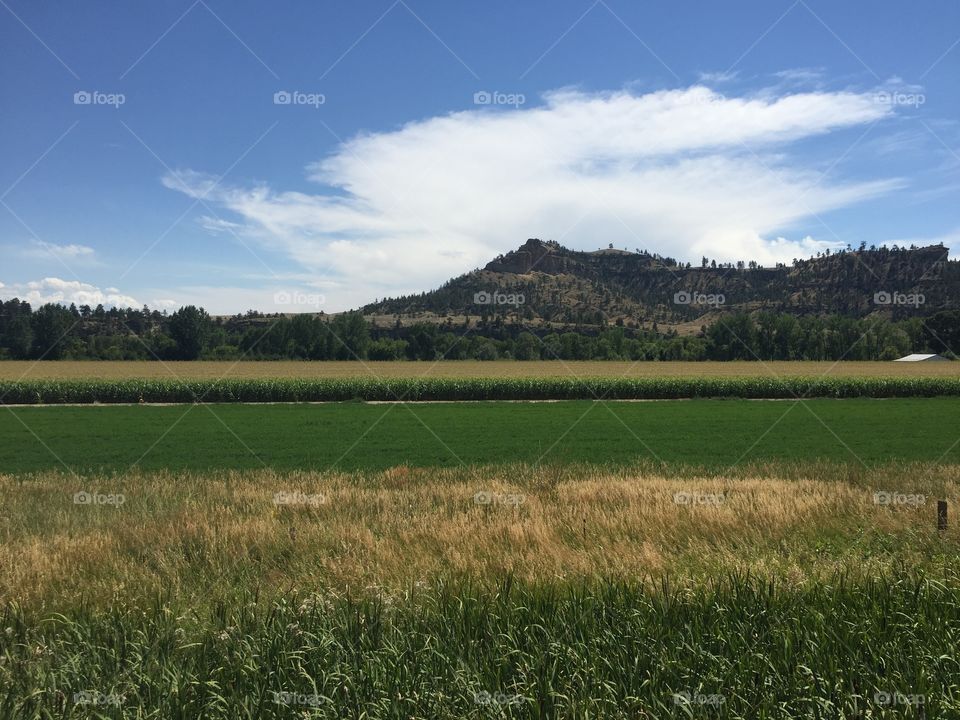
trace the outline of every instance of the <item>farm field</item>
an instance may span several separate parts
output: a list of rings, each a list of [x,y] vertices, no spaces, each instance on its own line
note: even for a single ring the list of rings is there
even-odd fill
[[[748,461],[828,461],[870,465],[893,461],[960,462],[960,398],[861,399],[791,401],[710,400],[604,403],[585,401],[530,403],[315,404],[53,407],[13,407],[0,414],[0,466],[5,472],[20,473],[67,467],[74,471],[121,472],[130,468],[186,470],[271,468],[279,470],[306,469],[376,470],[404,464],[419,467],[509,463],[551,463],[629,464],[639,460],[699,466],[716,471]]]
[[[710,478],[685,470],[662,475],[641,466],[614,472],[581,467],[506,466],[421,470],[399,467],[379,473],[244,472],[150,473],[77,479],[60,472],[0,478],[0,534],[0,707],[8,717],[108,717],[293,717],[441,717],[690,717],[920,717],[914,711],[890,713],[893,697],[909,698],[930,717],[949,717],[960,711],[954,650],[960,639],[960,580],[956,535],[935,530],[934,498],[958,499],[957,465],[893,464],[861,472],[834,463],[785,469],[771,464]],[[112,502],[74,502],[77,492],[111,495]]]
[[[11,406],[22,405],[171,404],[349,402],[402,402],[596,400],[745,399],[888,398],[960,397],[960,377],[810,377],[790,376],[779,378],[764,377],[528,378],[300,378],[193,380],[149,379],[91,379],[0,381],[0,404]]]
[[[896,576],[911,568],[936,575],[955,565],[960,539],[936,531],[936,498],[960,499],[960,469],[936,463],[891,463],[860,471],[833,463],[798,465],[757,463],[709,476],[692,467],[664,472],[642,463],[613,469],[574,465],[536,467],[522,464],[445,468],[394,467],[381,471],[169,471],[73,476],[60,470],[0,479],[4,544],[0,554],[0,599],[37,612],[63,611],[84,602],[103,603],[117,597],[132,606],[150,605],[155,597],[176,588],[175,602],[186,608],[228,602],[237,590],[256,588],[273,600],[289,591],[325,588],[332,595],[402,594],[418,584],[474,582],[492,588],[508,576],[528,585],[553,581],[646,580],[670,576],[683,586],[744,573],[774,579],[790,590],[840,573],[855,581],[883,574]]]
[[[181,379],[264,378],[341,378],[358,377],[381,378],[452,377],[462,378],[539,377],[638,377],[787,377],[791,376],[874,377],[960,377],[960,362],[942,362],[926,363],[802,361],[731,362],[516,361],[485,361],[397,362],[367,361],[363,362],[233,361],[152,362],[134,361],[0,361],[0,380],[100,378],[105,379],[152,378]]]
[[[219,403],[9,406],[0,410],[0,718],[394,718],[950,717],[960,713],[955,650],[960,641],[960,544],[955,527],[960,488],[960,397],[745,399],[729,398],[649,401]],[[949,392],[956,375],[910,369],[896,382],[908,391]],[[245,375],[230,390],[267,398],[277,387],[248,384],[271,375]],[[82,379],[67,362],[49,396],[75,391]],[[714,377],[749,380],[762,365],[745,364]],[[315,380],[360,379],[355,364]],[[937,500],[950,507],[949,530],[937,530]],[[695,389],[699,376],[678,368],[674,376]],[[773,384],[737,382],[733,387],[768,390]],[[209,389],[218,375],[195,375]],[[832,379],[886,376],[862,372]],[[500,382],[498,393],[524,387]]]

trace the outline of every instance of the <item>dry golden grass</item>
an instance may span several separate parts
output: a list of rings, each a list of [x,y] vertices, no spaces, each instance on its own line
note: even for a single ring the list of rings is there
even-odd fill
[[[746,469],[729,478],[666,477],[637,470],[612,472],[579,468],[496,467],[447,470],[397,468],[365,475],[265,471],[198,475],[159,474],[82,480],[56,474],[16,478],[0,475],[0,603],[11,600],[38,611],[72,607],[83,599],[102,604],[120,598],[137,604],[165,591],[184,603],[202,603],[229,596],[240,587],[260,587],[267,595],[292,589],[328,592],[388,590],[465,578],[492,583],[510,573],[523,580],[664,576],[699,578],[735,571],[749,571],[802,583],[842,570],[859,576],[905,567],[930,567],[960,550],[954,528],[941,538],[935,529],[935,499],[957,499],[960,466],[917,465],[865,471],[839,466]],[[923,505],[891,507],[873,503],[874,489],[927,495]],[[126,495],[120,506],[76,505],[72,496],[78,490]],[[676,493],[722,494],[719,504],[676,504]],[[274,494],[298,492],[320,503],[274,504]],[[483,493],[494,502],[478,505],[475,494]]]
[[[0,379],[159,378],[182,379],[252,378],[423,377],[701,377],[866,376],[936,376],[955,377],[960,375],[960,362],[908,363],[879,362],[688,362],[541,361],[531,362],[507,361],[373,362],[233,361],[165,362],[132,361],[126,362],[91,361],[0,361]]]

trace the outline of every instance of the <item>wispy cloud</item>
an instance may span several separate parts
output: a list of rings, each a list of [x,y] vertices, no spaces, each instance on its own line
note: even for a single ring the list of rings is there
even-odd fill
[[[792,68],[780,71],[774,73],[774,76],[784,81],[798,83],[815,83],[821,81],[824,76],[825,69],[821,67],[801,67],[797,68]]]
[[[228,221],[223,219],[204,215],[198,219],[200,226],[205,230],[211,234],[217,234],[234,232],[243,228],[243,224]]]
[[[701,83],[708,85],[718,84],[731,82],[737,79],[739,75],[739,71],[702,72],[698,73],[698,77]]]
[[[77,244],[60,245],[39,240],[31,240],[29,245],[24,249],[24,254],[32,257],[46,259],[55,258],[66,262],[82,260],[92,260],[95,255],[94,249],[88,246]]]

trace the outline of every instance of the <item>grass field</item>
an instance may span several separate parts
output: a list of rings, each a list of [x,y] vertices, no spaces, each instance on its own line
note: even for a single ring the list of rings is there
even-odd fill
[[[877,362],[807,362],[803,361],[741,362],[684,362],[520,361],[358,362],[234,361],[163,362],[53,361],[0,361],[0,380],[96,378],[105,379],[141,378],[198,379],[241,378],[318,378],[361,377],[397,378],[412,377],[581,377],[753,377],[824,376],[847,377],[882,376],[905,377],[960,377],[960,362],[912,363]]]
[[[721,476],[705,476],[692,468],[664,474],[645,464],[610,471],[588,466],[503,465],[448,469],[395,468],[365,473],[244,471],[138,473],[77,479],[60,471],[19,478],[0,477],[3,548],[0,552],[0,599],[40,611],[63,611],[86,602],[149,605],[158,594],[172,593],[180,611],[229,601],[238,588],[255,589],[270,597],[300,588],[328,588],[336,594],[399,593],[416,584],[477,582],[490,587],[509,575],[525,583],[672,577],[677,580],[700,580],[747,572],[795,587],[842,572],[853,579],[920,569],[936,575],[955,563],[960,544],[955,535],[941,536],[936,531],[936,499],[960,500],[960,469],[954,464],[896,463],[857,472],[841,464],[789,466],[769,463],[735,468]],[[77,492],[114,497],[115,502],[75,503]],[[902,499],[876,502],[877,491]]]
[[[378,404],[41,407],[9,408],[0,414],[0,469],[13,474],[65,467],[75,471],[123,471],[136,464],[145,469],[235,469],[268,467],[276,469],[381,469],[397,465],[424,466],[521,462],[619,464],[648,460],[723,469],[735,463],[762,460],[800,461],[822,459],[839,462],[875,464],[894,460],[950,462],[960,461],[960,398],[908,398],[788,401],[706,400],[623,403],[594,402]]]
[[[0,408],[0,718],[211,718],[699,718],[943,718],[960,716],[960,539],[955,528],[960,486],[960,397],[857,399],[500,402],[27,406]],[[563,363],[398,363],[382,369],[380,377],[415,377],[425,372],[564,377]],[[782,376],[956,376],[952,365],[857,364],[784,366]],[[764,364],[682,365],[634,365],[635,378],[759,377]],[[58,363],[59,377],[140,377],[165,365]],[[237,365],[238,378],[302,377],[298,362]],[[329,378],[362,376],[359,364],[309,365]],[[582,376],[609,377],[630,364],[582,363]],[[229,364],[183,364],[195,378],[215,379]],[[938,500],[950,507],[948,530],[937,530]]]
[[[449,470],[396,469],[372,474],[249,473],[142,474],[88,483],[90,491],[125,495],[122,504],[75,504],[73,478],[59,473],[0,479],[3,518],[0,557],[0,711],[7,717],[283,718],[684,717],[951,717],[960,711],[955,650],[960,638],[960,584],[956,536],[935,530],[934,497],[956,501],[960,478],[956,465],[890,465],[851,477],[848,466],[830,464],[782,471],[776,464],[715,479],[682,472],[665,477],[639,469],[613,473],[578,467],[499,466]],[[903,494],[910,502],[877,503],[877,490]]]
[[[854,588],[842,579],[795,591],[754,579],[734,578],[691,589],[611,583],[563,589],[521,587],[505,579],[499,589],[443,588],[413,593],[399,601],[380,599],[351,602],[308,593],[271,604],[250,595],[234,606],[192,616],[135,612],[118,606],[103,614],[53,618],[42,626],[24,624],[16,613],[0,614],[10,644],[0,706],[10,718],[251,718],[615,718],[953,718],[960,712],[957,688],[960,609],[956,584],[930,583],[911,576],[877,579]]]

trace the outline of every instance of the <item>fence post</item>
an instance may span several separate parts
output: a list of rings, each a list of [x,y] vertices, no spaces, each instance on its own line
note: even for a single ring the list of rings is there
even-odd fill
[[[945,531],[947,528],[947,500],[938,500],[937,505],[937,527],[938,531]]]

